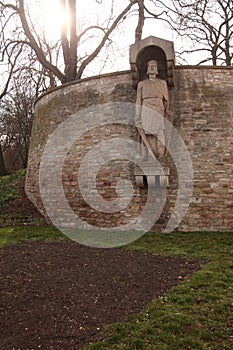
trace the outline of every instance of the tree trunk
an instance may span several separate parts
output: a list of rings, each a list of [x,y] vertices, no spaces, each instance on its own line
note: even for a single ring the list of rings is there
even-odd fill
[[[76,79],[77,69],[77,39],[76,20],[76,0],[69,0],[69,4],[70,24],[70,76],[70,80],[72,80]]]
[[[225,62],[227,66],[231,66],[231,58],[232,60],[231,53],[230,36],[231,36],[229,26],[227,23],[226,28],[225,45]]]
[[[77,69],[77,42],[76,19],[76,0],[68,0],[68,2],[65,0],[60,0],[60,3],[63,13],[69,12],[69,26],[65,21],[61,30],[61,40],[63,52],[64,61],[65,65],[65,76],[66,82],[68,82],[76,79]]]
[[[7,170],[6,172],[5,165],[3,155],[1,144],[0,142],[0,176],[8,175],[7,174]]]
[[[143,27],[144,25],[145,18],[144,11],[144,0],[138,0],[139,11],[138,22],[137,27],[135,31],[135,42],[141,40]]]

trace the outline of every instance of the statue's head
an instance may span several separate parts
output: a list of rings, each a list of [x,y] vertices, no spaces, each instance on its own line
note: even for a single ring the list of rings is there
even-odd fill
[[[158,62],[155,60],[149,60],[147,63],[147,75],[151,74],[155,74],[158,75]]]

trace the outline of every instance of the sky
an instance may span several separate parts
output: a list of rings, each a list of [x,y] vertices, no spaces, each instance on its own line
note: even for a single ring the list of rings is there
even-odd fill
[[[126,70],[130,69],[129,60],[129,46],[134,43],[135,30],[137,23],[137,10],[132,12],[127,16],[127,20],[122,22],[117,29],[113,33],[111,37],[113,44],[111,48],[108,52],[110,58],[106,59],[107,55],[106,51],[102,50],[98,56],[88,67],[84,72],[83,77],[122,70]],[[101,4],[95,0],[77,0],[77,10],[78,22],[77,26],[78,34],[84,29],[94,23],[107,26],[106,19],[116,17],[129,4],[129,0],[113,0],[113,8],[111,6],[112,0],[102,0]],[[60,0],[25,0],[25,7],[30,9],[30,13],[33,17],[32,19],[33,25],[46,31],[46,37],[50,42],[59,40],[60,36],[60,27],[63,20],[64,22],[64,14],[62,14],[59,6]],[[150,19],[145,21],[142,38],[152,35],[164,39],[174,41],[175,51],[180,45],[180,40],[172,30],[160,20]],[[87,36],[83,37],[83,41],[82,46],[78,47],[78,55],[83,56],[92,52],[96,47],[100,40],[95,31],[89,31]],[[189,64],[195,64],[195,57],[194,60],[189,59]],[[1,74],[0,82],[5,79]],[[4,67],[0,67],[0,70],[4,70]],[[133,10],[137,9],[136,5]]]
[[[129,60],[129,46],[134,43],[134,33],[137,23],[137,19],[136,12],[131,12],[128,19],[120,25],[115,33],[111,37],[114,43],[111,52],[111,59],[106,61],[106,52],[104,51],[99,54],[98,59],[96,59],[90,64],[88,69],[84,72],[86,75],[90,75],[114,71],[130,69]],[[115,0],[113,13],[111,7],[112,0],[102,0],[102,4],[97,3],[95,0],[88,0],[80,1],[77,1],[78,29],[78,32],[87,26],[93,23],[97,23],[101,24],[112,15],[117,15],[129,4],[129,0]],[[60,25],[62,21],[62,15],[59,8],[59,0],[42,0],[40,1],[42,13],[43,23],[50,38],[54,39],[55,37],[59,38],[60,32]],[[168,40],[175,41],[177,40],[174,33],[160,21],[152,19],[150,20],[146,20],[143,32],[143,38],[152,35]],[[78,52],[80,54],[90,53],[96,46],[96,44],[99,40],[93,31],[88,32],[93,38],[88,40]]]

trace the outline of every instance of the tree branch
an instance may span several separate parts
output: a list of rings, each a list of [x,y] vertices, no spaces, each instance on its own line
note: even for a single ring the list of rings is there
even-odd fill
[[[10,66],[10,70],[8,74],[8,77],[2,92],[0,94],[0,100],[7,94],[10,82],[14,72],[14,67],[15,69],[16,62],[18,59],[18,58],[22,52],[23,46],[21,46],[18,52],[14,58],[14,61],[12,62],[10,62],[10,57],[9,60]]]
[[[54,75],[58,77],[58,78],[62,83],[66,82],[66,80],[65,75],[61,73],[61,72],[58,68],[48,61],[47,61],[43,51],[39,46],[36,41],[29,27],[26,17],[24,7],[24,0],[19,0],[19,6],[18,11],[21,21],[23,29],[27,38],[28,38],[30,45],[35,52],[39,61],[43,66],[51,71]]]
[[[141,40],[143,27],[144,25],[145,18],[144,11],[144,0],[138,0],[138,8],[139,6],[138,13],[138,23],[135,32],[135,42]]]
[[[115,20],[105,34],[100,43],[94,51],[90,54],[88,58],[83,61],[79,69],[77,74],[77,78],[80,79],[82,75],[84,70],[89,63],[96,57],[103,47],[108,39],[110,35],[115,28],[118,24],[123,17],[124,19],[124,17],[134,4],[137,3],[137,0],[131,0],[131,2],[120,14]]]

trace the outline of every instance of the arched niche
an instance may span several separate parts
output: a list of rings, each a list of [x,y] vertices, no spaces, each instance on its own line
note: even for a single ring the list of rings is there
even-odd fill
[[[157,61],[158,63],[158,77],[162,79],[167,80],[168,76],[167,71],[167,61],[165,52],[160,47],[151,45],[142,49],[138,54],[136,61],[137,70],[138,74],[138,82],[147,78],[147,65],[148,61],[153,59]]]
[[[166,80],[169,87],[174,87],[174,72],[175,58],[174,47],[173,42],[163,39],[152,36],[146,38],[138,41],[134,44],[130,46],[130,63],[132,75],[133,84],[136,89],[138,82],[146,78],[146,65],[149,60],[154,59],[158,62],[159,78]]]

